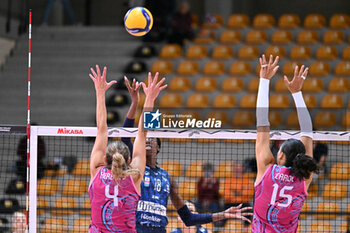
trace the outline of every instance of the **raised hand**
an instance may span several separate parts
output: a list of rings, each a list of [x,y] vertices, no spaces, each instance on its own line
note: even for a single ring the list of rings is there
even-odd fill
[[[294,76],[292,80],[292,81],[289,82],[288,78],[285,74],[284,77],[284,82],[288,89],[291,93],[295,93],[301,91],[302,87],[308,73],[308,68],[303,65],[302,65],[299,71],[298,66],[295,67]]]
[[[251,223],[251,221],[245,216],[251,216],[254,214],[251,212],[244,212],[253,208],[251,207],[240,208],[242,207],[242,204],[241,204],[235,207],[231,207],[223,212],[225,217],[223,218],[228,219],[240,219],[248,222]]]
[[[132,102],[137,104],[139,100],[139,90],[141,86],[141,83],[135,81],[137,80],[133,79],[132,85],[131,87],[128,79],[126,76],[124,76],[125,84],[128,90],[132,100]]]
[[[92,68],[90,68],[91,74],[89,74],[90,77],[94,83],[96,92],[105,92],[114,84],[118,82],[114,80],[112,81],[107,83],[106,80],[106,75],[107,69],[105,66],[102,75],[101,74],[100,69],[98,65],[96,65],[96,73],[95,70]]]
[[[152,81],[152,76],[150,72],[149,71],[148,78],[148,83],[147,87],[146,84],[142,82],[141,85],[142,83],[143,90],[147,98],[153,101],[158,97],[159,93],[167,87],[167,85],[160,86],[164,83],[165,79],[166,78],[162,78],[158,83],[158,79],[159,73],[157,72]]]
[[[277,64],[279,60],[279,57],[277,56],[274,61],[272,55],[270,55],[269,62],[267,62],[264,53],[260,59],[259,57],[260,66],[261,64],[260,74],[260,78],[264,78],[270,80],[276,73],[279,67]]]

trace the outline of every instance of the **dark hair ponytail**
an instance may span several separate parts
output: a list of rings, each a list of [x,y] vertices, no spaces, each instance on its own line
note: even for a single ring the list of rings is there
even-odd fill
[[[292,167],[293,174],[300,179],[306,179],[310,178],[311,173],[314,172],[318,173],[318,168],[316,163],[313,158],[304,154],[299,154],[294,158],[293,162]]]

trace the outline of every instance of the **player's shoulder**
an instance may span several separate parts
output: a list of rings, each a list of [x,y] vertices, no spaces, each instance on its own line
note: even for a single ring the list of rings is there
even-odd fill
[[[164,169],[160,167],[158,167],[158,168],[161,174],[162,173],[164,175],[170,176],[169,175],[169,173]]]

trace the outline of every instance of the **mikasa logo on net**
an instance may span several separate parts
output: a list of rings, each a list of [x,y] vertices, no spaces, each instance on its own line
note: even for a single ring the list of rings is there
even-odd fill
[[[71,129],[63,128],[59,128],[57,132],[57,134],[75,134],[77,135],[84,134],[83,131],[84,130],[78,129]]]

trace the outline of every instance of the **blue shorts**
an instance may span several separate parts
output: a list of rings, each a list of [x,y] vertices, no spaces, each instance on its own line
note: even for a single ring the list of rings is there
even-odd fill
[[[166,228],[164,227],[159,227],[147,225],[143,225],[137,224],[136,227],[137,233],[166,233]]]

